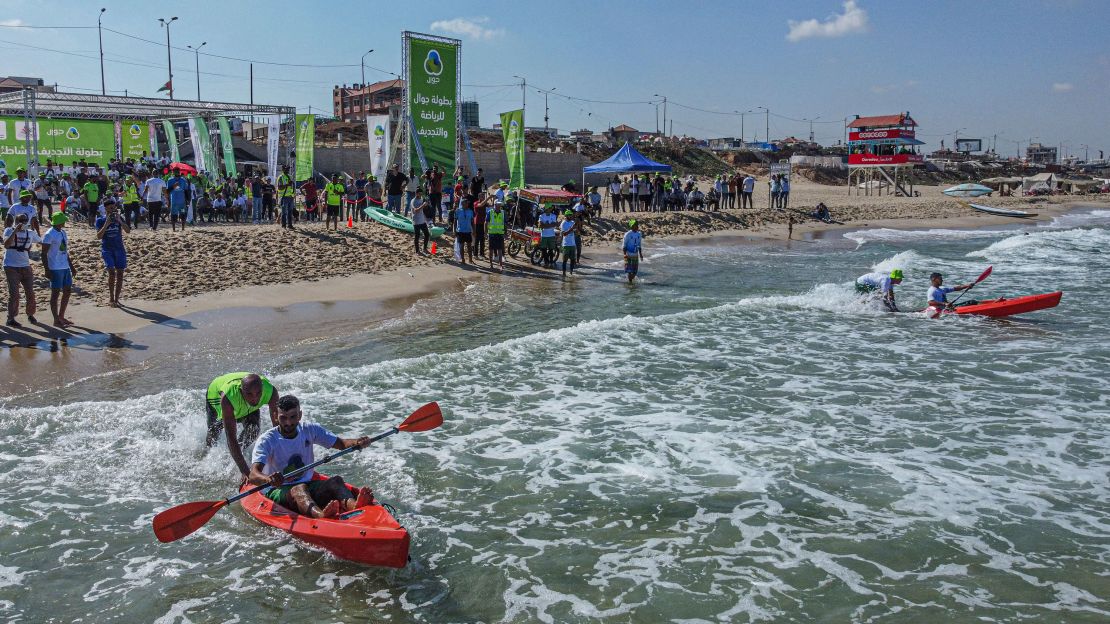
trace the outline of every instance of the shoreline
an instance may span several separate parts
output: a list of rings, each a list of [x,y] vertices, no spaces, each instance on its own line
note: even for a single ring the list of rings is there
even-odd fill
[[[265,308],[277,309],[300,304],[358,302],[385,304],[397,299],[418,299],[439,293],[451,286],[492,274],[511,279],[552,271],[532,266],[523,255],[514,260],[506,256],[506,273],[491,272],[487,263],[461,265],[445,258],[447,252],[441,251],[434,264],[402,267],[383,272],[358,272],[345,275],[264,285],[244,285],[172,299],[124,298],[122,308],[105,307],[87,299],[70,304],[67,316],[77,320],[77,328],[88,328],[90,334],[127,334],[151,325],[171,323],[182,317],[204,312]],[[978,213],[952,217],[870,219],[865,222],[826,223],[813,220],[793,224],[793,238],[787,239],[788,225],[772,221],[752,228],[723,229],[687,234],[644,235],[645,242],[689,244],[724,239],[755,242],[794,242],[827,238],[829,234],[879,228],[921,230],[937,228],[966,229],[1003,225],[1017,226],[1023,223],[1042,223],[1073,211],[1098,205],[1077,203],[1040,204],[1037,217],[1018,220],[1014,218]],[[3,328],[7,334],[29,333],[43,339],[66,339],[74,334],[41,323],[39,331],[27,331],[34,327],[25,322],[25,330]],[[604,249],[611,241],[604,237],[591,236],[593,254],[605,254]],[[48,302],[40,299],[38,317],[48,316]],[[11,346],[11,337],[5,335],[0,347]],[[637,217],[673,213],[631,213]]]
[[[505,274],[489,269],[487,264],[459,265],[452,261],[425,262],[424,266],[411,266],[378,273],[353,273],[341,276],[264,285],[247,285],[175,299],[151,300],[123,299],[123,308],[109,308],[87,300],[71,305],[69,316],[78,323],[70,331],[26,324],[24,329],[5,328],[0,335],[0,352],[7,358],[9,397],[35,389],[45,374],[55,376],[59,384],[70,383],[91,375],[110,374],[115,370],[141,364],[152,356],[184,353],[186,349],[209,343],[213,349],[228,349],[244,343],[274,345],[284,342],[311,341],[334,335],[338,327],[355,331],[375,326],[399,316],[419,300],[462,289],[492,276],[506,280],[558,277],[558,272],[532,266],[522,254],[518,260],[507,258]],[[787,240],[785,223],[767,223],[751,229],[725,229],[689,234],[645,236],[645,244],[754,244],[811,242],[856,230],[884,228],[901,229],[974,228],[1047,221],[1072,211],[1098,208],[1100,204],[1048,203],[1038,205],[1038,217],[1023,220],[984,214],[927,218],[892,218],[830,224],[814,221],[795,224],[792,238]],[[601,232],[586,249],[592,264],[618,261],[615,240]],[[242,328],[267,327],[260,336],[248,339]]]

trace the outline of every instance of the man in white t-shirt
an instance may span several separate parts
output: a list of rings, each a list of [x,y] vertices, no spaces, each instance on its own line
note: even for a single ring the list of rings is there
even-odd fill
[[[0,174],[0,219],[5,219],[11,206],[11,202],[8,196],[8,186],[10,179],[7,172]]]
[[[36,310],[36,302],[33,287],[34,276],[31,268],[29,252],[34,244],[41,244],[41,238],[30,226],[29,214],[23,213],[15,217],[13,225],[3,231],[4,258],[3,263],[5,276],[7,280],[9,293],[7,323],[8,327],[23,327],[16,319],[19,308],[20,289],[26,298],[26,313],[30,323],[37,323],[34,314]]]
[[[975,283],[970,283],[952,287],[947,287],[943,286],[943,278],[942,274],[938,272],[933,272],[930,277],[930,281],[931,285],[927,292],[927,306],[934,308],[939,315],[939,311],[951,307],[946,297],[948,293],[956,291],[962,291],[972,287]]]
[[[860,276],[856,281],[857,292],[864,293],[878,292],[884,305],[892,312],[899,312],[895,302],[894,286],[902,283],[904,275],[902,269],[893,269],[889,274],[878,272],[871,273]]]
[[[754,192],[755,180],[752,175],[748,174],[742,181],[742,204],[741,208],[750,207],[754,209],[754,202],[752,197]]]
[[[255,485],[269,485],[273,487],[266,495],[276,503],[305,516],[316,518],[333,517],[373,503],[373,492],[367,487],[360,488],[356,497],[337,475],[327,479],[314,479],[315,472],[310,469],[287,481],[284,475],[315,462],[313,445],[341,450],[352,447],[364,448],[372,442],[368,436],[346,439],[340,438],[316,423],[301,424],[302,414],[299,401],[294,395],[284,395],[278,401],[277,426],[264,433],[257,439],[252,457],[252,467],[246,480]]]
[[[58,327],[64,327],[74,324],[65,315],[72,289],[73,280],[76,274],[68,250],[68,236],[64,229],[67,218],[64,212],[56,212],[51,218],[52,227],[42,238],[43,251],[41,256],[51,287],[51,309],[54,319],[53,324]]]
[[[152,175],[142,183],[141,193],[147,211],[148,223],[151,230],[156,230],[161,218],[166,194],[166,183],[162,178],[156,175]]]
[[[14,203],[8,211],[8,218],[4,223],[9,226],[19,214],[24,214],[28,216],[30,226],[35,232],[41,236],[40,225],[34,208],[31,202],[33,195],[31,191],[28,190],[18,191],[18,196],[17,203]]]

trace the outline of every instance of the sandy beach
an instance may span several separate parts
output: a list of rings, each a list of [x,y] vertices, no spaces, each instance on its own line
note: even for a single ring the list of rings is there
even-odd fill
[[[81,224],[70,228],[72,254],[79,271],[76,290],[68,316],[78,324],[66,332],[44,324],[0,331],[0,345],[50,350],[61,343],[108,347],[120,342],[121,336],[152,325],[171,328],[185,318],[205,312],[246,308],[279,308],[309,303],[364,302],[355,315],[367,322],[398,312],[388,301],[407,301],[463,285],[490,273],[487,264],[459,266],[450,258],[451,239],[440,240],[436,257],[414,254],[409,236],[371,221],[333,232],[313,223],[288,232],[276,226],[205,224],[182,232],[137,230],[127,237],[129,266],[120,309],[107,307],[106,280],[93,230]],[[631,215],[639,220],[648,245],[654,240],[685,240],[709,237],[786,240],[788,219],[794,219],[793,238],[799,239],[830,231],[871,227],[906,228],[954,227],[965,228],[1012,223],[1016,220],[979,213],[940,193],[941,187],[920,187],[921,197],[901,198],[847,195],[845,187],[832,187],[801,180],[795,185],[789,210],[733,210],[710,212],[624,213],[614,216],[608,209],[588,227],[587,254],[615,252]],[[1014,206],[1039,213],[1035,220],[1046,220],[1067,211],[1078,198],[1065,196],[1046,198],[995,198],[984,201],[994,206]],[[508,259],[506,279],[526,278],[551,272],[530,266],[522,255],[518,260]],[[47,283],[36,265],[39,323],[50,319]],[[803,216],[823,201],[839,224],[824,223]],[[221,326],[218,314],[202,321],[211,329]],[[163,337],[172,342],[177,340],[171,332]]]

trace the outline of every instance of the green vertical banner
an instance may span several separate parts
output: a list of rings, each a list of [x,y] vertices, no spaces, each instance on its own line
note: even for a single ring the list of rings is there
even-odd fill
[[[295,140],[296,162],[295,180],[299,182],[310,179],[313,173],[314,161],[315,116],[310,114],[296,114],[295,119]]]
[[[164,132],[165,132],[169,149],[169,156],[172,162],[180,162],[180,153],[177,141],[176,132],[173,123],[167,120],[163,120],[162,123]]]
[[[514,189],[524,188],[524,173],[526,145],[524,131],[524,109],[513,110],[500,114],[503,134],[503,140],[510,173],[509,188]]]
[[[0,117],[0,158],[6,162],[10,174],[16,167],[28,165],[27,136],[38,137],[38,159],[40,165],[45,165],[47,160],[68,165],[80,160],[105,166],[115,155],[116,147],[115,124],[111,121],[94,121],[40,118],[33,130],[22,117]]]
[[[227,176],[233,178],[236,174],[236,163],[233,144],[232,137],[226,117],[219,117],[217,120],[220,140],[224,162],[224,169]]]
[[[408,49],[407,85],[409,114],[412,121],[411,133],[419,141],[429,167],[434,163],[438,163],[441,169],[449,173],[454,171],[456,163],[457,122],[458,116],[458,44],[442,40],[423,39],[406,34]],[[409,159],[412,167],[419,169],[420,163],[414,145],[410,144]]]
[[[123,120],[121,127],[121,157],[124,159],[131,158],[137,161],[142,158],[143,154],[149,149],[149,126],[146,121],[134,120]]]
[[[196,132],[195,138],[201,157],[195,160],[200,165],[196,168],[203,170],[207,178],[216,174],[215,167],[216,163],[215,154],[211,140],[210,129],[207,123],[203,118],[198,117],[193,120],[195,124]]]

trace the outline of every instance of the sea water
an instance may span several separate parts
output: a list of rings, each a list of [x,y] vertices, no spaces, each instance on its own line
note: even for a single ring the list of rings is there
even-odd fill
[[[1110,620],[1110,512],[1108,416],[1110,212],[1095,210],[1040,225],[985,230],[863,231],[794,243],[666,245],[648,238],[640,283],[624,284],[620,265],[589,259],[573,279],[488,280],[417,303],[387,324],[266,350],[238,344],[149,361],[47,392],[7,398],[0,415],[0,619],[15,622],[192,621],[645,622],[1104,622]],[[171,544],[158,544],[149,528],[154,514],[174,504],[229,496],[238,484],[225,449],[204,450],[203,386],[218,373],[245,367],[269,373],[281,392],[298,394],[307,417],[346,437],[384,431],[427,400],[440,401],[446,422],[434,431],[397,435],[326,469],[372,486],[412,534],[411,563],[402,570],[373,569],[343,561],[256,523],[237,507],[219,512],[201,531]],[[863,272],[902,268],[907,277],[896,293],[902,309],[923,308],[930,272],[942,271],[949,285],[970,281],[991,264],[995,271],[969,299],[1065,291],[1060,307],[1006,320],[891,314],[856,295],[850,283]]]

